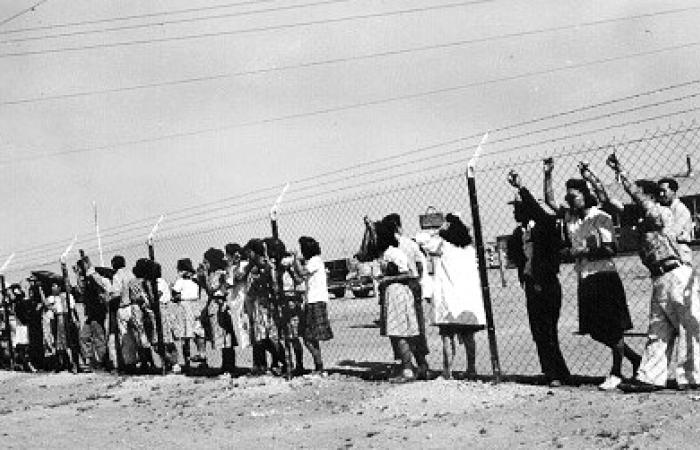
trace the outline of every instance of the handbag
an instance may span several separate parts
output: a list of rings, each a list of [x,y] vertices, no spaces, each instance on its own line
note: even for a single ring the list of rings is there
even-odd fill
[[[429,206],[426,210],[425,214],[419,215],[419,222],[421,229],[437,229],[441,227],[445,221],[444,213],[436,211],[436,208]]]

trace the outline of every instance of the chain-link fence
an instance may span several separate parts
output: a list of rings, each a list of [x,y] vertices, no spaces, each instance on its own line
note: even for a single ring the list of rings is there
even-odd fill
[[[700,162],[700,126],[692,123],[647,132],[639,137],[613,139],[603,145],[588,143],[569,148],[529,150],[527,154],[494,150],[479,160],[476,175],[483,233],[486,242],[489,283],[502,372],[506,375],[536,375],[541,371],[529,326],[524,295],[515,270],[505,258],[505,242],[515,226],[511,205],[513,191],[505,179],[509,169],[516,169],[521,175],[524,183],[537,197],[541,197],[543,181],[542,158],[553,157],[555,165],[553,177],[555,192],[560,200],[565,194],[565,179],[578,177],[577,164],[584,159],[605,183],[611,196],[630,202],[605,164],[606,157],[614,151],[633,177],[656,179],[672,175],[680,184],[679,194],[693,215],[696,237],[700,238],[700,181],[693,172],[692,164]],[[438,172],[420,168],[406,181],[394,183],[378,170],[375,178],[383,181],[376,187],[342,196],[322,183],[310,184],[313,194],[283,204],[278,218],[280,237],[289,247],[296,248],[299,235],[313,236],[319,241],[325,261],[350,260],[359,248],[364,231],[363,216],[378,219],[390,213],[400,213],[406,235],[413,236],[419,229],[418,218],[430,205],[443,212],[460,212],[467,224],[471,223],[465,159],[448,161]],[[380,314],[376,297],[354,296],[350,288],[337,298],[330,296],[329,313],[335,337],[322,345],[326,367],[368,372],[383,367],[393,359],[388,339],[381,337],[376,322]],[[208,247],[222,248],[228,242],[246,243],[250,238],[270,236],[269,218],[262,207],[257,207],[258,215],[251,216],[244,213],[213,228],[196,228],[183,232],[163,232],[155,241],[156,259],[163,264],[165,277],[173,280],[177,258],[189,257],[197,261]],[[573,374],[598,377],[605,375],[611,364],[609,351],[589,337],[578,335],[577,276],[571,264],[562,264],[560,273],[563,295],[559,332],[561,349]],[[640,353],[645,342],[651,285],[648,272],[636,255],[634,241],[629,239],[633,224],[623,218],[615,218],[622,251],[614,259],[624,284],[635,330],[625,339]],[[106,244],[105,255],[123,254],[130,263],[146,255],[146,244],[132,241]],[[477,334],[477,368],[480,374],[491,374],[487,332]],[[442,366],[442,345],[436,327],[428,326],[429,362],[434,369]],[[239,365],[251,365],[250,351],[239,351]],[[465,356],[458,353],[455,367],[459,370],[466,365]],[[426,304],[426,318],[432,317],[432,305]],[[8,279],[19,278],[23,274],[10,272]],[[35,267],[53,269],[54,263]],[[247,211],[243,201],[238,208]]]

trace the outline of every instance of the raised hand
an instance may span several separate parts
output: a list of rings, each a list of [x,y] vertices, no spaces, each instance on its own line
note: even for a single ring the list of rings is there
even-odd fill
[[[508,174],[508,175],[507,179],[510,185],[516,188],[520,189],[522,186],[520,175],[514,170],[511,170]]]
[[[554,166],[554,161],[552,157],[548,157],[543,160],[543,169],[546,174],[550,174],[553,172]]]
[[[577,166],[580,173],[582,177],[583,178],[590,181],[593,177],[593,173],[590,171],[589,167],[589,163],[584,161],[580,161]]]
[[[622,170],[620,163],[615,153],[611,153],[606,160],[606,164],[614,171],[617,173],[621,172]]]

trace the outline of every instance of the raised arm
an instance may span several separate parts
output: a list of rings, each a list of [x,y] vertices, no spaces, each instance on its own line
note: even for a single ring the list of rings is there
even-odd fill
[[[551,208],[553,212],[558,213],[562,207],[556,202],[554,192],[552,175],[554,167],[554,162],[552,157],[544,159],[543,164],[544,184],[543,182],[544,192],[544,196],[545,204]]]
[[[610,198],[602,182],[590,169],[588,163],[581,161],[578,166],[580,172],[583,179],[590,183],[593,188],[595,196],[597,197],[601,205],[607,205],[612,212],[620,214],[624,211],[624,204],[618,199]]]
[[[556,218],[552,215],[547,213],[540,204],[529,191],[527,188],[523,187],[520,175],[515,170],[510,170],[508,177],[508,181],[513,187],[517,189],[521,197],[523,205],[529,216],[537,222],[541,223],[550,222],[554,225]]]

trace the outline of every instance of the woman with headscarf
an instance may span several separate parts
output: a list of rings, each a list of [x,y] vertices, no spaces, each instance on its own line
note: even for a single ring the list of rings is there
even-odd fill
[[[135,341],[138,360],[137,364],[140,371],[147,373],[153,370],[154,366],[152,355],[152,342],[154,341],[155,329],[151,304],[155,300],[150,284],[155,269],[152,261],[145,258],[137,260],[132,270],[134,278],[128,281],[127,287],[130,304],[130,318],[128,322],[128,328]],[[134,366],[126,369],[134,370]]]
[[[574,258],[578,281],[579,330],[581,334],[588,334],[595,340],[610,348],[612,352],[613,360],[610,374],[599,387],[602,390],[613,390],[622,382],[621,366],[625,357],[631,362],[635,375],[642,358],[624,342],[623,333],[633,327],[626,299],[625,290],[616,268],[613,258],[616,252],[616,237],[611,216],[597,207],[597,199],[592,194],[585,180],[581,179],[571,179],[566,182],[567,194],[565,199],[569,206],[566,223],[566,230],[571,246],[566,251]]]

